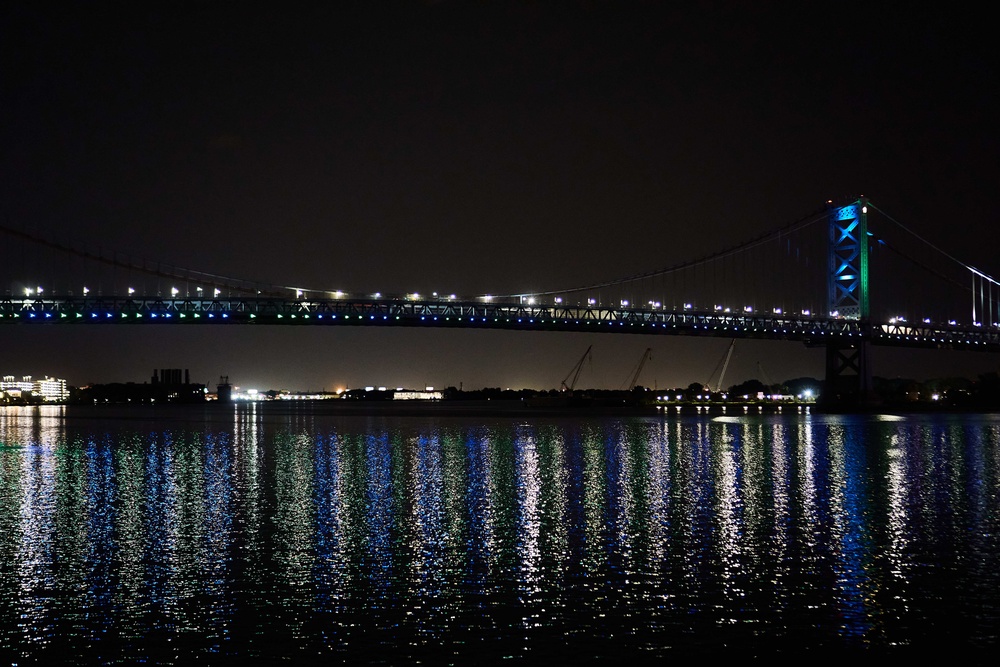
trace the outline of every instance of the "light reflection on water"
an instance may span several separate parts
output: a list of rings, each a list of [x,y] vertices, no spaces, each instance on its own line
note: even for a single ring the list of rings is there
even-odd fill
[[[468,663],[655,659],[731,650],[747,657],[822,651],[873,655],[947,644],[954,651],[995,650],[1000,616],[1000,418],[989,416],[838,417],[817,415],[582,418],[344,416],[306,404],[118,413],[60,408],[0,408],[0,656],[6,664],[50,660],[71,664],[169,664],[197,658],[203,665],[293,659],[303,662]]]

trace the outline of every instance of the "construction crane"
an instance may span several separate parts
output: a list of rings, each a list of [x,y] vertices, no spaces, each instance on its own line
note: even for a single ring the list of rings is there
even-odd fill
[[[774,384],[769,376],[764,369],[760,362],[758,360],[757,364],[757,368],[758,372],[761,376],[766,388],[769,393],[774,385]]]
[[[562,381],[561,386],[561,391],[573,391],[579,378],[584,362],[591,358],[591,353],[592,345],[587,348],[584,354],[576,364]],[[567,379],[568,381],[571,375],[572,379],[571,383],[567,386]]]
[[[635,387],[640,374],[647,359],[651,359],[651,348],[647,348],[639,360],[637,367],[632,375],[628,385],[628,391],[632,391]]]
[[[727,368],[733,352],[736,340],[733,338],[727,351],[714,369],[705,386],[707,387],[709,391],[713,391],[711,385],[711,380],[721,365],[721,371],[718,382],[714,391],[717,393],[721,391]]]

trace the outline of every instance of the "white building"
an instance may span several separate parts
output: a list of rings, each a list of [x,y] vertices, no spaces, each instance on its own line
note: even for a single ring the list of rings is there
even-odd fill
[[[443,392],[439,391],[426,391],[404,390],[397,389],[393,393],[393,400],[443,400]]]
[[[34,383],[30,376],[23,376],[21,380],[17,381],[13,375],[6,375],[0,383],[0,391],[12,398],[18,398],[25,397],[31,393],[34,389]]]
[[[44,379],[35,381],[34,386],[34,391],[36,395],[41,396],[45,402],[63,402],[67,400],[69,396],[65,380],[46,376]]]
[[[63,402],[67,400],[69,395],[65,380],[47,376],[43,379],[33,381],[31,376],[23,376],[19,382],[13,375],[5,375],[0,383],[0,393],[12,399],[26,399],[33,395],[40,398],[46,402]]]

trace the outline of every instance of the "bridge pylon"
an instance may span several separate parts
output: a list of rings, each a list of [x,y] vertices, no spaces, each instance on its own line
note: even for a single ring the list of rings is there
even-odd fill
[[[862,338],[847,342],[840,340],[826,342],[826,375],[822,403],[828,407],[844,409],[863,408],[872,404],[874,400],[869,360],[870,344],[867,325],[870,319],[869,289],[869,244],[867,226],[867,199],[862,197],[846,205],[835,206],[829,201],[829,249],[828,304],[830,317],[857,320],[861,323]]]

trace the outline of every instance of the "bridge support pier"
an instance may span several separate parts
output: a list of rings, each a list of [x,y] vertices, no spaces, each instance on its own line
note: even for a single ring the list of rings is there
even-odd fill
[[[828,342],[826,346],[826,371],[825,384],[821,399],[821,406],[826,409],[835,410],[863,410],[873,406],[876,401],[873,391],[869,360],[870,344],[866,339],[851,343]]]

